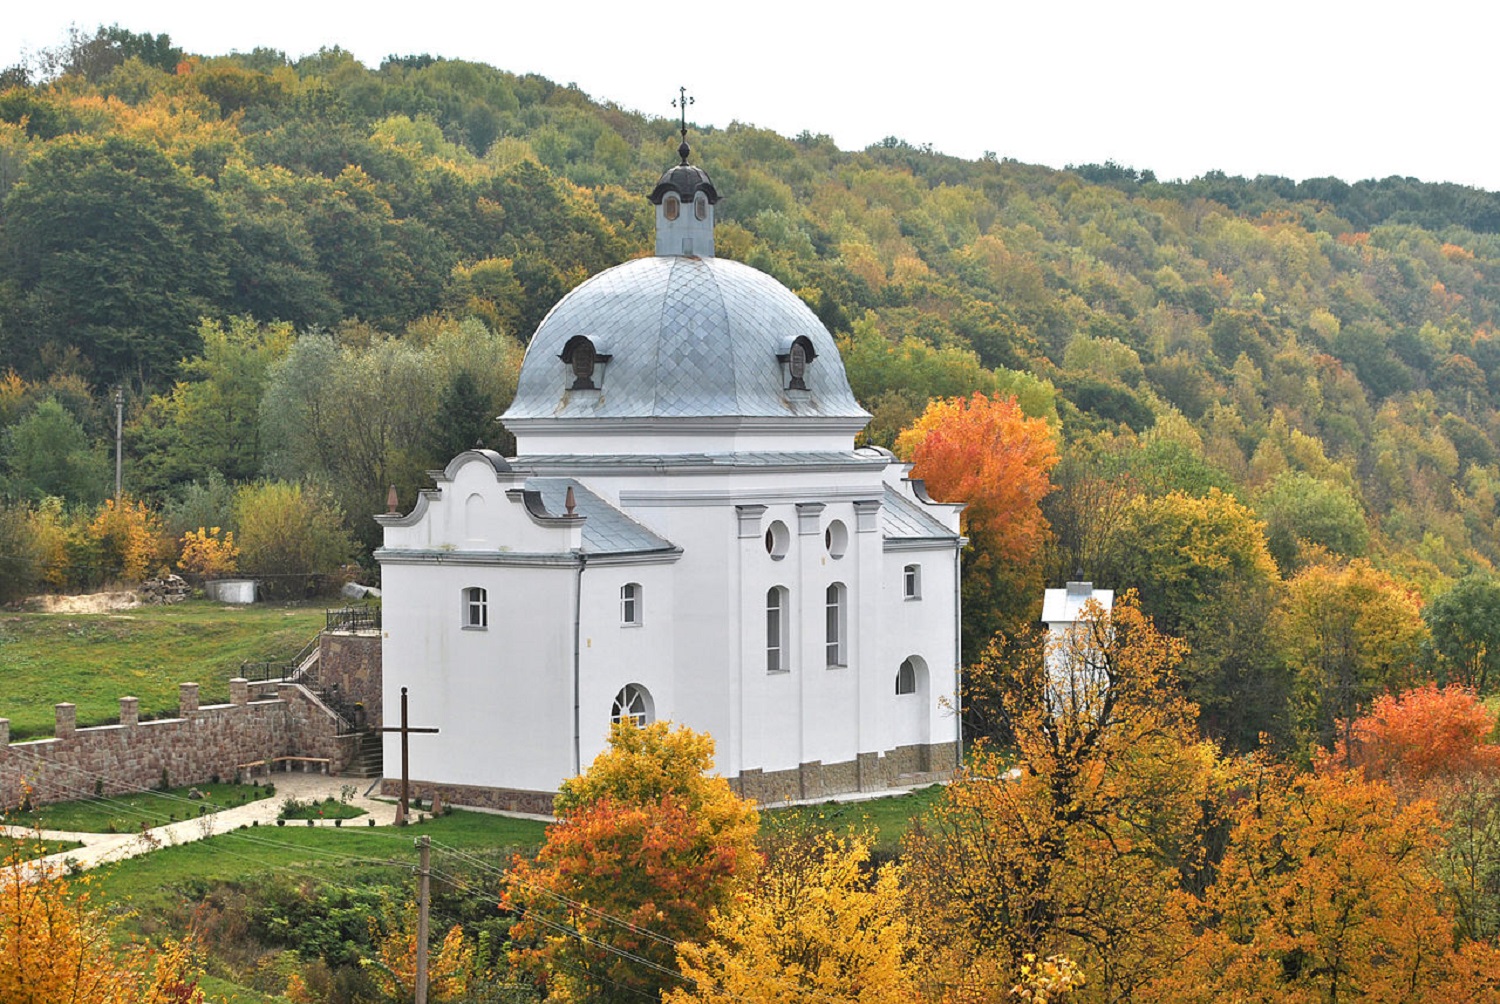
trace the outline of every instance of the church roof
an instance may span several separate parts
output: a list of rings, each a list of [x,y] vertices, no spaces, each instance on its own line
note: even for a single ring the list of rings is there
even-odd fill
[[[869,419],[851,392],[834,340],[813,312],[788,289],[767,274],[729,259],[666,255],[629,261],[592,277],[565,296],[542,321],[525,355],[514,402],[502,419],[678,419],[736,417],[765,418],[791,417]],[[589,341],[598,367],[587,378],[594,386],[576,390],[568,363],[581,339]],[[787,362],[796,341],[806,348],[805,390],[790,389]]]
[[[651,531],[595,494],[573,478],[530,478],[524,483],[527,489],[540,492],[546,511],[559,515],[566,511],[567,488],[573,487],[577,515],[586,516],[582,528],[582,543],[585,552],[596,554],[618,554],[677,550],[675,545]]]
[[[953,539],[958,536],[934,517],[922,510],[921,505],[906,497],[892,485],[886,484],[884,488],[884,503],[881,509],[882,535],[888,539]]]

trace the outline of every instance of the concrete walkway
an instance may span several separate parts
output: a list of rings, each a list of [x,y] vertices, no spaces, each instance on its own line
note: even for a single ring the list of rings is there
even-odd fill
[[[366,815],[343,821],[343,827],[367,827],[370,817],[379,825],[393,825],[397,809],[394,801],[380,801],[364,796],[372,780],[295,772],[275,772],[267,779],[276,786],[274,796],[137,833],[80,833],[46,830],[39,835],[46,840],[80,841],[85,845],[28,863],[33,867],[86,869],[144,854],[159,848],[196,841],[256,823],[273,826],[285,800],[290,797],[302,802],[320,802],[329,797],[339,800],[343,787],[354,784],[359,789],[349,803],[366,811]],[[36,831],[23,827],[0,827],[8,835],[22,837],[36,836]],[[334,820],[314,820],[316,826],[334,827]],[[309,824],[304,820],[288,820],[286,825],[304,827]]]

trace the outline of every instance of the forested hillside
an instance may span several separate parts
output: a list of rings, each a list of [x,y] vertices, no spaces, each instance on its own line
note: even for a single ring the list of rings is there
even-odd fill
[[[1313,715],[1323,728],[1424,659],[1440,676],[1482,680],[1483,642],[1431,635],[1422,618],[1448,600],[1456,623],[1491,595],[1500,513],[1500,194],[1400,178],[1355,182],[1209,176],[1175,184],[1114,163],[1059,170],[994,159],[963,161],[894,138],[860,152],[839,151],[825,135],[784,136],[740,124],[692,131],[693,156],[720,188],[718,252],[769,272],[798,292],[840,338],[853,389],[874,417],[866,439],[889,447],[934,398],[1013,393],[1055,440],[1039,548],[1021,559],[979,552],[969,565],[968,658],[1034,615],[1039,589],[1081,571],[1104,585],[1139,588],[1157,623],[1195,644],[1184,674],[1209,723],[1242,744],[1284,728],[1297,684],[1330,671],[1319,646],[1290,625],[1323,623],[1317,603],[1366,590],[1390,621],[1367,629],[1397,647],[1329,683],[1345,703]],[[373,70],[335,49],[293,60],[274,50],[214,57],[181,52],[165,37],[101,28],[4,75],[0,103],[0,539],[6,592],[86,586],[177,559],[185,532],[219,527],[185,559],[207,572],[238,556],[257,575],[296,574],[271,554],[279,529],[247,525],[280,504],[321,515],[280,561],[320,554],[323,565],[366,555],[390,483],[408,504],[429,470],[476,441],[507,449],[500,425],[527,337],[557,298],[589,275],[651,247],[649,189],[674,156],[677,122],[630,112],[538,77],[424,55],[391,58]],[[124,482],[133,506],[110,507],[114,387],[125,388]]]

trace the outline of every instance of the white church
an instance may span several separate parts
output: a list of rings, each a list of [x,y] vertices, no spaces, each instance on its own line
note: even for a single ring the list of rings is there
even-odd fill
[[[461,804],[546,812],[561,781],[582,771],[605,746],[612,722],[670,720],[713,735],[718,769],[745,795],[768,804],[926,783],[949,776],[959,759],[959,505],[935,503],[888,450],[853,447],[869,417],[852,395],[835,341],[795,294],[764,273],[714,254],[715,187],[684,145],[655,188],[656,253],[601,272],[566,295],[539,325],[526,354],[513,404],[501,419],[517,439],[516,458],[478,449],[455,456],[409,513],[383,515],[383,706],[396,709],[402,687],[410,690],[411,724],[440,730],[409,739],[413,789]],[[400,764],[400,736],[387,735],[384,762]]]

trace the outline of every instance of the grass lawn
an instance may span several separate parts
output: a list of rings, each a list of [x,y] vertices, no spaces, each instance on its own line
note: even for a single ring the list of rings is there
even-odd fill
[[[230,606],[203,600],[104,614],[0,613],[0,717],[10,718],[12,740],[50,736],[54,727],[54,703],[76,703],[78,726],[117,723],[119,697],[138,696],[142,719],[177,715],[179,682],[199,682],[203,705],[228,701],[228,679],[238,674],[242,662],[289,659],[322,629],[329,600],[310,605],[268,605]]]
[[[100,874],[100,894],[106,901],[119,902],[147,914],[181,900],[183,886],[219,881],[250,881],[277,870],[314,876],[396,868],[409,878],[417,859],[415,838],[427,834],[433,841],[435,867],[450,848],[491,860],[497,868],[508,862],[513,851],[533,851],[544,839],[545,823],[457,810],[445,816],[401,828],[389,826],[295,827],[264,826],[234,830],[204,840],[167,848],[115,865]]]
[[[153,827],[198,816],[201,808],[211,812],[269,797],[270,792],[263,786],[206,783],[195,787],[205,797],[201,800],[189,800],[190,787],[173,788],[166,792],[152,791],[49,804],[29,812],[12,811],[6,815],[6,823],[44,829],[90,833],[137,832],[145,825]]]
[[[365,810],[340,801],[332,796],[320,802],[303,802],[288,798],[284,804],[279,818],[290,820],[325,819],[350,819],[365,815]]]
[[[919,816],[940,798],[943,790],[942,785],[933,785],[901,795],[848,802],[829,802],[761,812],[763,827],[772,827],[791,824],[813,825],[837,832],[844,832],[851,829],[874,831],[876,850],[888,853],[898,852],[901,838],[914,818]]]
[[[29,860],[75,849],[84,845],[77,841],[41,841],[28,837],[13,837],[0,835],[0,860],[6,861],[15,860]]]

